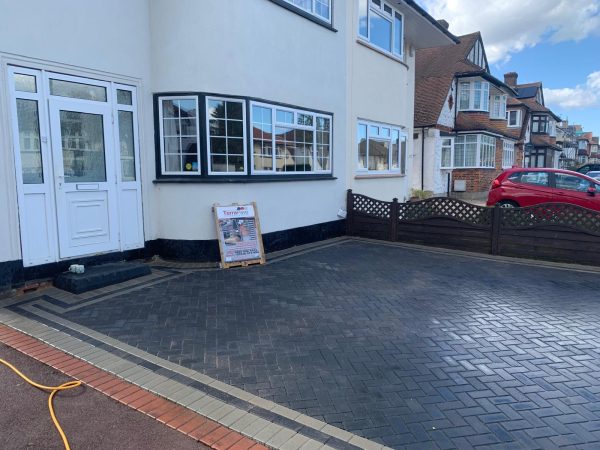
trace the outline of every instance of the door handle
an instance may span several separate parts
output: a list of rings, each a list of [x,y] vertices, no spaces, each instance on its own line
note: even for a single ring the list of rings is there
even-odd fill
[[[57,177],[57,181],[58,187],[59,189],[63,189],[62,188],[64,181],[64,175],[58,175]]]

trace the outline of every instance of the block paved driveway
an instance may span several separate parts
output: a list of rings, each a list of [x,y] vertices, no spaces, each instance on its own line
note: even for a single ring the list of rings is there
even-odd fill
[[[554,448],[560,446],[600,449],[600,274],[550,268],[356,241],[348,241],[259,267],[221,271],[198,271],[64,314],[69,319],[149,352],[357,434],[392,447],[455,448]]]

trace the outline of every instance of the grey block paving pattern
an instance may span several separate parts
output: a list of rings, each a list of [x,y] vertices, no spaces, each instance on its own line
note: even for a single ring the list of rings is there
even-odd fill
[[[600,274],[502,262],[356,241],[350,241],[264,266],[230,270],[192,272],[67,312],[63,317],[148,352],[356,434],[394,448],[555,448],[561,446],[600,449]]]

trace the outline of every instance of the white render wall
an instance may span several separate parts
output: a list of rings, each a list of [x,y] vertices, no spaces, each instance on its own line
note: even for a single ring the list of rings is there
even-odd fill
[[[358,36],[358,2],[344,2],[353,5],[353,11],[348,16],[346,27],[351,32],[347,38],[348,52],[348,66],[349,79],[347,96],[349,100],[348,123],[350,133],[349,138],[347,165],[347,185],[355,192],[382,200],[391,201],[394,197],[403,202],[410,196],[411,180],[413,173],[413,140],[415,72],[414,53],[411,49],[411,43],[405,38],[404,45],[405,62],[400,62],[360,42]],[[368,174],[357,176],[358,151],[357,146],[357,123],[359,119],[387,124],[401,127],[407,138],[406,161],[406,176]]]
[[[15,174],[9,107],[6,67],[9,63],[29,67],[137,85],[140,110],[139,120],[142,167],[148,167],[146,147],[153,148],[152,114],[145,103],[150,96],[150,37],[148,0],[105,0],[101,2],[88,0],[54,0],[50,1],[30,0],[0,0],[0,147],[7,150],[0,152],[0,211],[0,262],[21,259]],[[149,211],[145,211],[145,223],[150,229],[147,234],[153,234]],[[148,180],[147,174],[143,174],[143,182]]]
[[[449,169],[441,169],[441,156],[442,138],[438,129],[430,128],[425,130],[425,141],[424,148],[422,148],[422,130],[418,128],[417,132],[419,137],[414,141],[415,156],[414,161],[414,170],[415,174],[413,180],[412,188],[417,189],[421,189],[421,154],[424,153],[425,166],[423,170],[424,180],[423,189],[431,191],[436,195],[445,195],[447,192],[447,174],[453,172]]]
[[[454,128],[455,118],[455,114],[457,98],[456,85],[455,81],[452,81],[452,83],[443,106],[437,123],[441,125],[446,126],[450,128]],[[452,107],[450,107],[450,98],[452,98]]]
[[[342,23],[338,32],[333,32],[269,1],[243,0],[152,0],[151,6],[152,48],[152,75],[154,92],[203,92],[254,97],[269,101],[285,103],[304,108],[322,110],[333,114],[333,169],[336,180],[246,183],[212,183],[208,182],[177,184],[157,183],[153,190],[153,204],[159,213],[155,217],[159,238],[215,240],[216,234],[211,208],[214,203],[227,204],[235,202],[257,201],[263,233],[304,226],[336,220],[338,209],[345,206],[345,152],[348,147],[345,114],[346,109],[345,86],[346,7],[353,2],[336,1],[334,9],[333,26]]]

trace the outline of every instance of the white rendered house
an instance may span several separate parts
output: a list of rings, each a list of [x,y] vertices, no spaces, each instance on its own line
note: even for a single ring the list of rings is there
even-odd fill
[[[346,188],[384,199],[408,197],[413,149],[414,53],[417,48],[454,44],[455,38],[410,0],[202,0],[117,0],[89,1],[0,0],[0,210],[0,291],[32,279],[54,275],[75,261],[87,264],[154,255],[185,260],[212,261],[219,259],[211,205],[255,201],[258,205],[266,250],[270,251],[344,234],[344,223],[337,214],[344,205]]]

